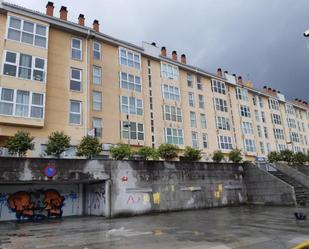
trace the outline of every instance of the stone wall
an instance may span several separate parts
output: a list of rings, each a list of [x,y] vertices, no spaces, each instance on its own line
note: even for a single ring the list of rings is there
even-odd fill
[[[251,165],[246,165],[244,168],[244,175],[247,193],[248,203],[254,204],[275,205],[296,205],[296,199],[294,189],[293,187],[284,182],[267,172],[255,166]]]

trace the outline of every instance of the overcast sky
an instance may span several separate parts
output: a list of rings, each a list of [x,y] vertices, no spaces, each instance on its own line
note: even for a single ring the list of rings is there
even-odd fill
[[[198,66],[210,72],[215,73],[218,67],[238,75],[253,82],[256,87],[271,86],[279,90],[290,98],[300,98],[309,101],[309,43],[303,35],[304,30],[309,29],[309,0],[303,0],[102,0],[98,1],[90,0],[79,1],[75,0],[54,0],[55,6],[55,12],[57,16],[61,5],[68,6],[70,21],[76,21],[79,13],[85,14],[87,26],[91,26],[93,19],[99,19],[103,33],[140,45],[142,41],[155,42],[160,46],[166,46],[169,53],[173,50],[177,50],[179,54],[186,53],[188,63]],[[17,4],[44,12],[47,1],[37,0],[6,0]]]

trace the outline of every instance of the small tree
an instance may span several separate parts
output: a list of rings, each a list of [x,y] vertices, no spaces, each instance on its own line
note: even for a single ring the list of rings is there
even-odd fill
[[[280,153],[276,152],[277,151],[273,151],[269,153],[268,156],[268,162],[271,163],[275,163],[279,161],[281,161],[281,157]]]
[[[306,163],[307,159],[307,155],[301,152],[298,152],[294,154],[293,159],[293,163],[295,164],[304,165]]]
[[[47,155],[53,155],[59,158],[62,153],[69,148],[70,148],[70,144],[71,138],[68,136],[63,133],[65,132],[54,132],[48,137],[48,141],[46,151]]]
[[[236,148],[237,149],[234,149],[231,151],[230,152],[228,156],[229,156],[229,160],[233,162],[234,163],[240,163],[243,159],[241,155],[241,150]]]
[[[80,143],[77,148],[77,156],[84,156],[88,158],[89,159],[95,156],[99,155],[102,150],[102,146],[99,141],[98,138],[95,137],[85,136]]]
[[[287,149],[286,150],[282,150],[280,153],[280,157],[282,161],[287,162],[289,164],[293,163],[294,154],[293,151],[291,151]]]
[[[201,155],[201,150],[195,148],[189,147],[191,146],[186,146],[184,151],[183,160],[186,161],[191,161],[189,162],[197,161],[201,160],[202,156]]]
[[[158,153],[161,158],[168,161],[171,160],[176,159],[178,156],[178,150],[179,150],[178,146],[171,144],[161,144],[158,149]]]
[[[216,151],[214,151],[212,159],[214,162],[219,163],[224,159],[224,153],[223,155],[222,151],[218,150]]]
[[[138,151],[137,154],[143,158],[145,160],[150,160],[148,159],[152,158],[156,157],[155,153],[156,153],[155,149],[147,146],[143,146],[145,147],[141,147]]]
[[[130,145],[122,144],[118,144],[118,145],[112,148],[111,149],[111,155],[113,159],[118,160],[129,159],[131,154],[131,150],[129,146]]]
[[[29,132],[22,131],[18,131],[14,136],[9,138],[6,142],[5,146],[8,150],[10,154],[20,156],[18,157],[22,157],[25,156],[28,150],[33,150],[34,146],[34,143],[32,142],[34,138],[35,137],[31,137]]]

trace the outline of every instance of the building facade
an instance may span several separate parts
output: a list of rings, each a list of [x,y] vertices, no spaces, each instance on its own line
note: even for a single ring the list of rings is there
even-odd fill
[[[255,89],[251,83],[243,82],[241,78],[218,69],[217,75],[188,64],[185,55],[178,56],[175,50],[169,56],[165,47],[159,48],[154,44],[143,43],[143,46],[137,46],[101,33],[99,22],[95,19],[91,28],[85,26],[85,17],[81,14],[75,23],[68,21],[68,9],[62,5],[59,17],[54,16],[54,4],[49,1],[44,14],[8,3],[2,2],[0,8],[0,59],[1,63],[0,82],[0,147],[4,145],[8,137],[12,136],[19,130],[28,130],[35,139],[35,149],[27,154],[33,157],[44,157],[47,139],[52,132],[63,131],[72,138],[72,148],[64,153],[63,157],[72,157],[75,153],[75,147],[92,129],[103,144],[103,153],[107,155],[111,145],[126,143],[136,147],[145,146],[157,147],[163,143],[171,143],[183,148],[187,145],[202,149],[204,160],[211,160],[212,153],[217,149],[227,153],[234,148],[240,148],[246,159],[251,160],[265,158],[270,151],[279,151],[285,149],[305,152],[309,152],[309,106],[305,101],[299,100],[289,101],[278,91],[265,87],[261,90]],[[1,148],[1,155],[7,155],[6,148]]]

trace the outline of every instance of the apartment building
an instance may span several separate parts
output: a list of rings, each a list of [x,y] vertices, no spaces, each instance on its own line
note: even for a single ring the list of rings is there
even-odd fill
[[[228,74],[220,69],[214,74],[188,64],[185,53],[180,56],[174,50],[170,55],[165,47],[159,48],[155,43],[138,46],[109,36],[101,32],[99,21],[94,19],[92,27],[86,27],[84,14],[80,14],[74,22],[68,21],[68,9],[62,6],[57,17],[53,2],[47,2],[45,14],[8,3],[2,1],[0,8],[0,57],[1,64],[0,81],[0,147],[4,145],[7,138],[15,134],[18,130],[28,130],[35,139],[35,148],[28,156],[38,157],[45,156],[44,152],[48,136],[54,131],[63,131],[72,138],[72,148],[64,153],[64,157],[75,156],[75,147],[81,139],[95,128],[95,134],[103,144],[104,154],[108,154],[109,146],[120,143],[126,143],[136,147],[145,145],[155,147],[163,143],[171,143],[183,148],[187,145],[202,149],[204,160],[211,160],[212,153],[217,149],[227,153],[234,148],[240,148],[247,160],[264,159],[270,151],[288,149],[305,152],[309,151],[309,106],[305,101],[297,100],[292,101],[286,100],[283,94],[266,86],[261,90],[255,89],[251,83],[243,82],[242,77]],[[7,155],[6,149],[1,149],[2,155]]]

